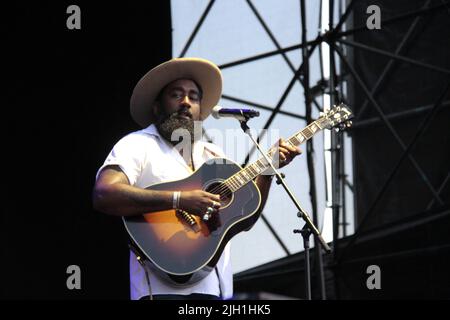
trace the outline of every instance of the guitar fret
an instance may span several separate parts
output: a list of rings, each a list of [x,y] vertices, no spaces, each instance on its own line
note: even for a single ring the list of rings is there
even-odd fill
[[[251,178],[254,178],[258,173],[253,167],[253,165],[252,165],[248,167],[250,168],[249,169],[253,177]]]
[[[231,191],[234,192],[236,191],[263,172],[268,168],[268,165],[263,157],[254,163],[248,166],[228,179]],[[320,125],[316,120],[309,125],[304,128],[304,129],[288,139],[287,142],[294,146],[296,146],[311,138],[316,132],[322,129]],[[271,157],[271,153],[276,149],[270,149],[267,154],[270,159]]]
[[[324,126],[323,128],[322,123],[325,121],[323,120],[325,119],[321,118],[315,121],[315,122],[319,129],[320,130],[324,129]]]
[[[288,143],[292,146],[294,147],[299,143],[295,141],[298,140],[294,137],[296,136],[290,138],[287,140],[287,144]]]
[[[311,131],[313,134],[318,130],[317,126],[315,122],[312,123],[308,126]]]
[[[234,176],[234,180],[236,188],[237,189],[239,189],[241,187],[241,183],[240,181],[241,179],[239,174],[237,174]]]
[[[235,187],[237,186],[237,184],[235,180],[235,177],[233,176],[229,178],[230,183],[232,187],[235,190],[232,190],[233,192],[239,189]]]
[[[239,184],[237,180],[236,181],[236,177],[233,177],[233,186],[235,190],[238,190],[239,188]]]
[[[259,169],[259,173],[263,173],[261,172],[265,171],[266,167],[262,160],[263,159],[260,159],[256,161],[256,165],[257,165]]]
[[[236,175],[236,179],[238,183],[238,187],[241,187],[242,186],[244,182],[242,176],[241,178],[241,173],[239,173]]]
[[[235,175],[233,179],[234,179],[233,182],[234,180],[236,190],[238,190],[240,188],[240,184],[239,180],[238,175]]]
[[[296,145],[298,142],[295,136],[291,137],[287,140],[288,143],[292,145]]]
[[[302,132],[306,137],[306,139],[310,139],[311,138],[313,134],[312,133],[308,127],[306,127]]]
[[[262,159],[260,159],[256,161],[257,166],[259,167],[261,171],[265,169],[265,165],[263,164]]]
[[[225,181],[226,186],[230,189],[230,191],[234,192],[234,189],[231,182],[231,177],[229,178]]]
[[[300,137],[301,138],[298,138],[300,144],[304,142],[303,141],[307,139],[302,133],[302,132],[299,133]]]
[[[242,177],[243,175],[243,179],[249,181],[251,179],[250,176],[250,174],[246,171],[248,170],[243,170],[241,174]]]

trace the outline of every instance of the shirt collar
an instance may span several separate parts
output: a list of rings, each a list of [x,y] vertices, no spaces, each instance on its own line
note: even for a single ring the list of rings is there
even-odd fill
[[[144,133],[158,137],[161,140],[163,140],[163,137],[162,137],[157,129],[155,124],[152,124],[142,130]],[[208,148],[206,148],[206,143],[204,141],[200,140],[194,143],[194,148],[198,148],[198,146],[201,146],[201,149],[200,149],[202,153],[207,149],[208,152],[215,154]]]
[[[150,135],[153,135],[158,137],[161,138],[161,137],[155,125],[156,124],[152,124],[147,127],[141,130],[141,131]]]

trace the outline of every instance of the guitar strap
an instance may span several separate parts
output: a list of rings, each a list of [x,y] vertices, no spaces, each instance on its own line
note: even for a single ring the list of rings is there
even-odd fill
[[[217,266],[216,264],[215,269],[216,275],[218,279],[219,287],[220,294],[220,298],[223,299],[223,293],[222,289],[221,282],[219,274],[217,267]]]
[[[131,242],[128,245],[130,249],[135,255],[137,260],[144,270],[148,287],[149,295],[148,294],[149,300],[153,300],[153,296],[151,286],[147,268],[144,261],[145,260],[145,256],[144,259],[142,254],[141,254],[139,249]]]
[[[193,156],[193,152],[191,149],[191,167],[192,171],[195,171],[195,166]]]

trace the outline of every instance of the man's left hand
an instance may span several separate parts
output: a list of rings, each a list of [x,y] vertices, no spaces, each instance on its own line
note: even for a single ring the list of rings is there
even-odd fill
[[[294,158],[302,153],[301,149],[288,143],[283,139],[279,139],[279,168],[281,168],[285,166],[291,162]]]

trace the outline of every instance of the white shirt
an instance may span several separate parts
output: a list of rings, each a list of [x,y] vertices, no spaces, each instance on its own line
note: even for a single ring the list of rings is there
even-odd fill
[[[118,165],[127,177],[131,185],[141,188],[145,188],[153,184],[167,181],[183,179],[190,175],[192,171],[178,151],[161,137],[155,125],[151,125],[145,129],[131,133],[121,139],[114,147],[97,173],[97,177],[102,169],[111,165]],[[226,299],[232,297],[233,291],[233,283],[230,256],[230,242],[225,247],[216,267],[218,276],[214,270],[206,277],[193,285],[186,287],[173,287],[153,273],[150,268],[147,268],[151,285],[152,294],[176,294],[187,295],[194,293],[212,294]],[[149,291],[144,270],[136,259],[134,253],[130,251],[130,292],[132,300],[137,300],[144,296],[149,295]],[[223,151],[216,145],[202,141],[196,141],[193,148],[193,158],[194,168],[199,168],[206,160],[216,157],[224,157]]]

